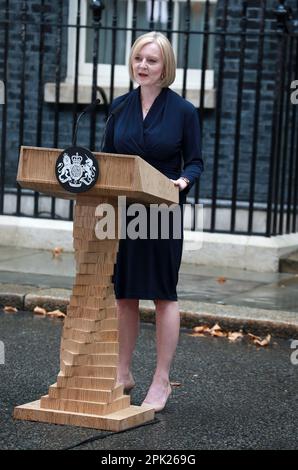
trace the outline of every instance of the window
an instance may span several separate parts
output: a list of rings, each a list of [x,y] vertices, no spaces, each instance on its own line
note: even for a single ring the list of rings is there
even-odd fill
[[[129,82],[128,65],[129,53],[131,45],[131,31],[126,31],[120,28],[131,28],[133,15],[133,0],[117,0],[117,29],[114,77],[115,97],[128,91]],[[190,34],[189,39],[189,50],[186,89],[186,98],[198,106],[200,93],[202,53],[203,53],[203,34]],[[90,88],[92,83],[92,59],[94,32],[91,28],[82,28],[80,32],[79,74],[79,102],[89,102],[91,94]],[[98,85],[104,88],[108,95],[110,85],[112,50],[112,31],[108,29],[101,29],[99,36],[99,45]],[[214,76],[213,72],[214,48],[214,41],[215,35],[209,35],[208,48],[207,68],[205,76],[205,107],[214,107]],[[172,36],[172,44],[175,52],[177,63],[176,81],[170,86],[178,93],[182,92],[184,57],[184,34],[175,32]],[[190,31],[202,31],[204,27],[205,0],[191,0]],[[75,28],[69,28],[68,39],[68,62],[65,86],[73,84],[74,80],[75,60],[75,47],[76,35]],[[173,31],[185,30],[187,12],[187,2],[183,0],[174,0],[173,5]],[[154,16],[154,30],[166,30],[168,18],[167,0],[155,1]],[[151,12],[151,0],[138,0],[137,5],[137,28],[143,28],[148,29]],[[108,28],[112,26],[114,1],[106,1],[102,16],[102,25]],[[92,14],[87,0],[81,0],[81,25],[92,25]],[[209,10],[209,25],[210,31],[215,30],[215,20],[216,0],[211,0]],[[71,0],[69,11],[69,24],[76,24],[77,0]],[[138,31],[137,36],[143,34],[143,31]],[[63,86],[61,90],[63,96]]]

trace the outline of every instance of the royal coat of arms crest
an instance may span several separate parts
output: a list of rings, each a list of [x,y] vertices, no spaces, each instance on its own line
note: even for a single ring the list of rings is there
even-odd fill
[[[84,148],[75,146],[65,149],[59,156],[56,163],[56,177],[60,184],[67,190],[73,192],[83,192],[88,190],[96,183],[99,173],[98,165],[97,161],[91,152]]]

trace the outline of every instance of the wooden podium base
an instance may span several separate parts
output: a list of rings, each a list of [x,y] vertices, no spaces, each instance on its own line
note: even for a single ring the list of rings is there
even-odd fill
[[[148,405],[139,407],[130,405],[130,396],[124,395],[123,384],[117,383],[117,372],[119,348],[118,341],[118,320],[112,278],[118,247],[118,239],[98,240],[95,232],[96,224],[100,217],[96,215],[96,207],[100,202],[113,204],[116,214],[118,209],[117,202],[106,198],[88,200],[77,196],[74,221],[74,242],[76,265],[76,276],[63,329],[60,352],[60,371],[57,378],[57,382],[49,387],[48,395],[43,396],[38,400],[15,408],[14,417],[18,419],[79,426],[105,430],[118,431],[142,424],[154,418],[154,409]]]
[[[38,400],[27,404],[19,406],[14,409],[14,418],[16,419],[43,422],[64,425],[71,425],[118,432],[124,430],[137,426],[154,419],[154,409],[147,405],[137,406],[132,405],[127,408],[105,415],[84,414],[80,413],[40,408],[40,400]]]

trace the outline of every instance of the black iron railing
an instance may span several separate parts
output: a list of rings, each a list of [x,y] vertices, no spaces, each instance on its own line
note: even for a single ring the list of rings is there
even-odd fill
[[[1,17],[0,24],[0,78],[5,84],[4,103],[0,105],[1,139],[0,172],[0,214],[72,219],[73,205],[71,201],[60,210],[60,201],[54,198],[46,199],[37,193],[22,190],[15,182],[20,144],[62,148],[71,142],[77,116],[89,99],[81,98],[87,89],[90,102],[99,96],[102,102],[99,112],[93,113],[85,122],[80,132],[80,142],[92,150],[98,150],[109,105],[115,96],[133,89],[133,82],[123,79],[122,65],[127,68],[127,51],[138,35],[151,30],[160,30],[171,40],[176,53],[179,79],[174,87],[184,97],[191,100],[198,109],[201,120],[205,173],[190,195],[191,204],[202,202],[205,208],[205,230],[213,232],[271,235],[298,232],[298,106],[291,98],[293,91],[292,85],[298,78],[298,6],[296,0],[275,2],[267,0],[236,2],[232,0],[163,1],[121,0],[106,1],[74,0],[70,2],[40,0],[30,1],[0,0]],[[45,91],[51,85],[52,95],[48,98]],[[196,229],[196,219],[194,215],[191,228]]]

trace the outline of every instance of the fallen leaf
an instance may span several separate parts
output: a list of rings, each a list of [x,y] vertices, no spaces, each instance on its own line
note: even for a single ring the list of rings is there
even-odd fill
[[[223,330],[222,329],[219,324],[216,323],[210,330],[210,332],[219,331]]]
[[[263,339],[261,337],[254,335],[250,333],[248,333],[248,336],[253,340],[257,340],[261,341]]]
[[[46,312],[46,315],[51,317],[60,318],[64,318],[67,316],[64,313],[59,310],[53,310],[55,311]]]
[[[226,337],[227,335],[227,333],[221,331],[213,330],[215,331],[211,331],[210,334],[215,337]]]
[[[205,327],[206,326],[196,326],[198,327],[194,327],[193,330],[193,331],[199,333],[197,332],[201,332],[204,331]]]
[[[227,336],[230,341],[236,341],[238,339],[243,337],[243,334],[240,332],[229,332]]]
[[[268,334],[265,339],[264,339],[260,341],[258,339],[254,340],[254,343],[258,345],[263,347],[268,345],[270,343],[271,339],[271,335],[269,334]]]
[[[221,276],[217,278],[217,282],[221,284],[225,283],[225,282],[228,280],[224,277]]]
[[[63,248],[61,247],[55,247],[52,251],[53,258],[54,257],[59,257],[63,251]]]
[[[47,313],[45,309],[40,307],[36,306],[33,311],[36,314],[42,315],[46,315],[46,313]]]
[[[5,311],[3,312],[10,313],[16,313],[18,311],[17,308],[16,308],[12,306],[4,306],[3,310]]]
[[[174,387],[180,387],[182,384],[178,382],[170,382],[170,385]]]
[[[219,324],[215,323],[211,329],[206,325],[197,326],[193,328],[193,332],[189,336],[198,337],[205,336],[207,333],[214,337],[227,337],[230,341],[234,341],[245,336],[242,329],[237,332],[229,332],[223,331]],[[265,339],[264,339],[251,333],[246,334],[256,345],[261,346],[266,346],[270,343],[272,335],[268,334]]]
[[[198,326],[193,328],[193,330],[195,333],[199,333],[207,331],[209,332],[209,327],[206,325],[201,325],[203,326]]]

